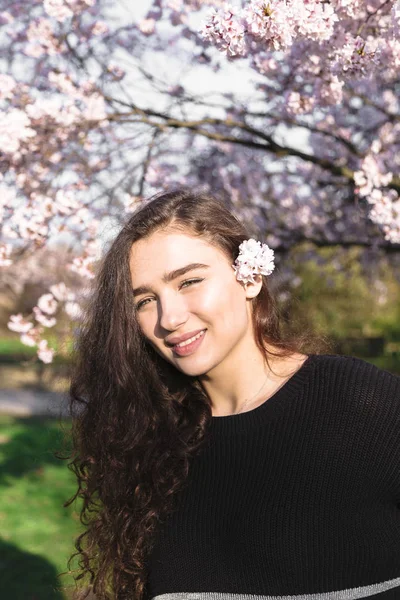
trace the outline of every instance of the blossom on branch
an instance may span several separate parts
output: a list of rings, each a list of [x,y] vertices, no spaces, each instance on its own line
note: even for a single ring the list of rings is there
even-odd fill
[[[245,30],[245,26],[238,17],[238,11],[235,7],[228,6],[223,10],[212,9],[207,17],[206,21],[200,32],[204,39],[211,42],[221,51],[229,57],[242,56],[246,53],[246,48],[244,36]]]
[[[12,246],[9,244],[0,243],[0,267],[7,267],[11,265],[12,264],[12,260],[10,258],[12,250]]]
[[[31,127],[31,121],[28,115],[23,111],[17,108],[13,108],[5,112],[0,110],[0,145],[1,151],[10,154],[12,154],[19,150],[21,143],[22,143],[36,136],[37,132]]]
[[[49,328],[53,327],[56,323],[57,322],[56,318],[52,317],[49,317],[41,311],[38,307],[34,307],[33,310],[34,316],[37,322],[44,326],[44,327]]]
[[[69,18],[74,14],[70,7],[74,2],[64,2],[64,0],[43,0],[43,4],[44,8],[48,15],[52,17],[61,22],[62,22]]]
[[[46,340],[41,340],[38,344],[38,356],[41,361],[45,363],[50,363],[53,361],[54,353],[55,353],[54,349],[48,347],[48,341]]]
[[[58,305],[57,301],[51,293],[47,293],[47,294],[42,295],[39,299],[37,303],[38,308],[43,312],[50,315],[54,314],[56,312]]]
[[[26,333],[33,328],[33,324],[25,319],[21,312],[16,315],[11,315],[10,320],[7,325],[10,330],[21,333]]]

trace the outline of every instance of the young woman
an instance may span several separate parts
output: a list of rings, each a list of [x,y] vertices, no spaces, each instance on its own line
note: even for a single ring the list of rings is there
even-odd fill
[[[155,196],[130,218],[111,246],[101,264],[77,344],[77,362],[71,385],[75,453],[71,465],[77,476],[85,530],[76,542],[82,577],[99,599],[138,600],[245,600],[252,596],[262,600],[347,600],[359,598],[400,599],[400,378],[359,359],[321,353],[306,337],[286,339],[281,332],[277,308],[268,286],[274,266],[272,250],[252,238],[224,204],[209,195],[180,190]]]

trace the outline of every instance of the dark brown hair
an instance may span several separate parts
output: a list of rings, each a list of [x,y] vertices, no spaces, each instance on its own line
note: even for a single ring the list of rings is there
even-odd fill
[[[70,390],[73,431],[73,452],[69,465],[77,477],[78,489],[67,505],[77,498],[81,499],[81,521],[86,528],[75,543],[77,551],[70,558],[78,558],[76,581],[85,584],[79,597],[85,597],[91,588],[98,599],[141,600],[146,596],[146,563],[157,527],[173,509],[174,496],[185,486],[191,458],[202,448],[212,414],[209,399],[196,378],[185,375],[157,354],[142,335],[135,316],[129,262],[132,243],[166,227],[204,237],[209,243],[223,250],[233,263],[237,256],[240,243],[249,237],[245,228],[221,201],[205,193],[180,189],[154,196],[128,220],[100,263],[76,343],[75,360]],[[252,301],[253,322],[257,345],[268,360],[265,342],[275,348],[274,356],[284,357],[303,350],[313,339],[309,336],[287,338],[282,335],[277,306],[264,277],[261,291]]]

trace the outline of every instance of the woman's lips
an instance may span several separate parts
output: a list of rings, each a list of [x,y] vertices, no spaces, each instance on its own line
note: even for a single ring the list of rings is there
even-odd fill
[[[180,347],[176,345],[172,347],[174,353],[178,355],[179,356],[186,356],[195,352],[199,347],[202,343],[206,333],[206,330],[203,330],[203,331],[199,338],[190,343]]]

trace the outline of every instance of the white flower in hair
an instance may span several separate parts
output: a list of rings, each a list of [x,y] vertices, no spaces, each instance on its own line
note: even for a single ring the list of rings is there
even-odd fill
[[[259,274],[267,276],[271,274],[275,267],[274,262],[274,251],[266,244],[264,244],[252,238],[241,243],[239,247],[239,254],[232,266],[236,273],[236,279],[245,283],[251,282],[255,283],[254,275]]]

